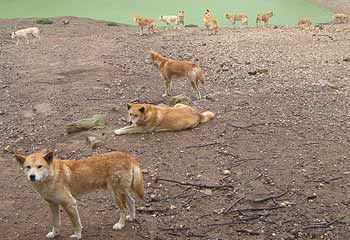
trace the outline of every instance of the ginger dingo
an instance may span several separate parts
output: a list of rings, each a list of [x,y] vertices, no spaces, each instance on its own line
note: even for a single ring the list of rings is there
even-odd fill
[[[333,21],[338,22],[343,22],[350,19],[350,14],[344,13],[338,13],[334,14],[332,18],[333,18]]]
[[[236,21],[240,21],[242,26],[245,25],[243,26],[248,26],[248,16],[246,14],[242,13],[225,13],[225,18],[226,18],[232,23],[233,27],[235,27]]]
[[[203,72],[199,66],[189,61],[178,61],[169,59],[154,51],[150,51],[150,61],[159,68],[160,72],[165,84],[165,92],[162,96],[164,97],[170,95],[172,84],[172,80],[185,77],[190,80],[192,86],[198,94],[198,99],[201,99],[201,94],[199,90],[199,83],[204,84],[205,77]]]
[[[115,134],[118,135],[138,133],[160,132],[165,131],[176,131],[193,128],[201,123],[205,123],[214,118],[215,114],[208,111],[201,113],[189,106],[182,104],[176,104],[173,108],[165,105],[141,104],[133,104],[128,106],[128,119],[131,125],[120,129],[115,130]]]
[[[211,12],[208,8],[203,15],[203,22],[206,29],[208,29],[209,33],[209,35],[213,34],[217,34],[219,29],[218,22],[216,19],[211,16]]]
[[[24,174],[32,184],[34,188],[49,205],[52,215],[52,230],[45,236],[52,239],[60,234],[60,206],[64,209],[69,217],[73,225],[74,233],[71,237],[79,239],[81,238],[82,227],[77,206],[76,197],[81,195],[101,188],[109,190],[121,210],[121,214],[118,223],[114,224],[113,229],[118,230],[124,227],[127,217],[132,221],[135,217],[135,201],[130,195],[131,191],[135,192],[139,198],[143,198],[144,194],[143,177],[138,162],[132,157],[126,153],[118,152],[113,152],[102,154],[97,154],[91,157],[81,160],[64,160],[54,159],[53,151],[46,154],[42,153],[36,153],[26,156],[16,154],[15,158],[23,170]]]
[[[257,27],[261,25],[262,23],[263,25],[261,26],[265,26],[264,27],[268,24],[269,19],[273,16],[273,12],[271,10],[271,12],[259,14],[257,14],[256,19],[256,25]]]
[[[148,30],[148,34],[155,33],[156,23],[155,25],[155,20],[150,18],[146,18],[138,16],[134,16],[133,18],[136,24],[138,25],[141,37],[144,33],[143,30],[146,26]]]

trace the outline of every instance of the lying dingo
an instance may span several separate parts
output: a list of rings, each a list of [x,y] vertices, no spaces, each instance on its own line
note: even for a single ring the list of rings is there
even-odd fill
[[[165,105],[139,104],[133,104],[128,106],[128,119],[131,125],[120,129],[115,130],[114,134],[118,135],[140,133],[158,132],[167,131],[176,131],[193,128],[197,126],[201,123],[205,123],[214,118],[215,114],[208,111],[201,113],[189,106],[182,104],[176,104],[173,108]]]

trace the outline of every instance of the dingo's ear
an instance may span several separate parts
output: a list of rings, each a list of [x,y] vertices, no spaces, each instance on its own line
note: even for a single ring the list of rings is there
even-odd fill
[[[24,155],[16,154],[15,153],[15,157],[16,159],[18,164],[22,167],[25,161],[26,157]]]
[[[129,110],[131,108],[131,104],[127,104],[127,109]]]
[[[48,163],[50,165],[52,163],[54,156],[53,152],[51,151],[49,151],[44,157],[44,158]]]
[[[139,111],[142,113],[146,112],[145,111],[145,107],[141,107],[140,109],[139,107]]]

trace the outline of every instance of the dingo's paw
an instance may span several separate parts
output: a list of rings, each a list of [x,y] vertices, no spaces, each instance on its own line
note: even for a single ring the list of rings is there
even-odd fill
[[[50,239],[54,238],[59,235],[59,233],[54,231],[49,232],[46,236],[46,237]]]
[[[121,230],[124,226],[124,224],[122,224],[118,222],[119,223],[116,223],[113,227],[114,230]]]

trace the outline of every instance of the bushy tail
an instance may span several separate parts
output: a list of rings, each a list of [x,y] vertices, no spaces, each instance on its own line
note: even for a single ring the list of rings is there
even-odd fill
[[[197,74],[197,82],[198,80],[203,84],[204,84],[205,78],[204,74],[201,68],[198,67],[196,70]]]
[[[133,167],[133,171],[132,169],[133,174],[132,178],[133,178],[132,182],[132,186],[131,187],[133,191],[137,194],[140,199],[143,199],[144,197],[144,182],[142,173],[140,168],[138,164],[134,164]]]
[[[215,114],[214,113],[209,111],[204,111],[206,112],[200,113],[200,123],[205,123],[209,121],[210,120],[215,117]]]

